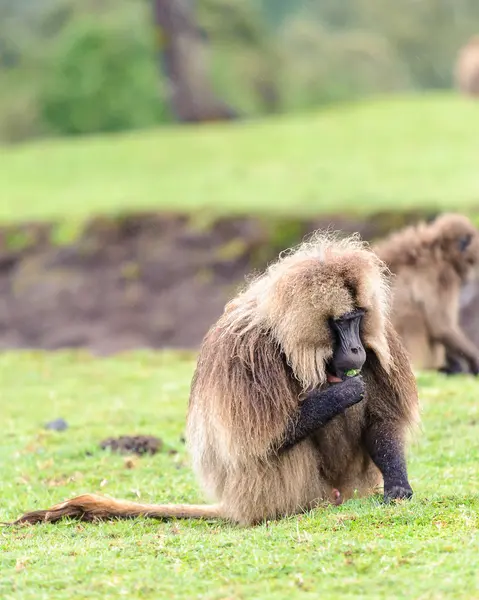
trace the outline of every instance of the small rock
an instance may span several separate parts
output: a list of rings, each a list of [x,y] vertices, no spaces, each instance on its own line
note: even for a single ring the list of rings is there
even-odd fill
[[[63,431],[67,429],[68,428],[68,424],[67,423],[63,418],[59,418],[49,422],[45,424],[44,428],[50,430],[59,431]]]

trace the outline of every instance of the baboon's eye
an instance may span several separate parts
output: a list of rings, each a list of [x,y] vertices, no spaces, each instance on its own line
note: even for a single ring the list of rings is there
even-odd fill
[[[458,243],[459,249],[462,252],[466,250],[466,249],[470,244],[472,239],[472,235],[471,234],[467,234],[459,239]]]
[[[350,320],[351,319],[355,319],[363,316],[366,311],[362,308],[355,308],[355,309],[338,317],[331,317],[334,322]]]

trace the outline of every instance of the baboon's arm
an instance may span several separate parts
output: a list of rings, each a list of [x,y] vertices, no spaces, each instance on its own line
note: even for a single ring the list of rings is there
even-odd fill
[[[280,450],[284,450],[290,448],[306,438],[335,417],[363,399],[365,387],[361,376],[357,376],[333,385],[326,390],[310,392],[300,406],[297,417],[287,429]]]
[[[429,334],[432,340],[443,345],[448,356],[466,360],[472,373],[479,374],[479,350],[471,340],[470,341],[457,323],[457,316],[459,309],[459,291],[455,286],[451,286],[448,291],[444,291],[440,294],[435,290],[431,288],[427,296],[427,302],[424,301],[423,308]]]
[[[437,322],[435,329],[432,333],[433,338],[438,342],[444,345],[448,354],[456,355],[463,358],[469,363],[471,372],[475,374],[479,374],[479,351],[475,346],[458,327],[444,325]]]
[[[378,422],[369,426],[365,434],[365,441],[366,447],[372,459],[381,472],[384,480],[384,498],[386,502],[395,499],[410,498],[413,494],[412,489],[409,483],[403,442],[400,435],[394,431],[394,426],[385,422]]]
[[[449,352],[446,352],[446,358],[445,365],[439,369],[439,372],[449,375],[461,374],[470,372],[469,367],[466,367],[463,360],[460,359],[463,358]]]

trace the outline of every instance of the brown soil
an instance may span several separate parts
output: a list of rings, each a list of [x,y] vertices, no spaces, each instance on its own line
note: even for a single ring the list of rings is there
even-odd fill
[[[96,219],[90,222],[75,242],[60,246],[54,243],[55,228],[53,224],[32,224],[0,229],[0,349],[17,348],[33,348],[52,349],[82,347],[102,355],[137,348],[195,348],[250,271],[262,268],[283,249],[295,244],[316,228],[332,227],[347,232],[358,231],[366,239],[371,240],[426,215],[412,214],[378,214],[366,220],[342,217],[328,217],[315,220],[255,218],[219,218],[209,222],[181,215],[152,214],[112,219]],[[479,304],[479,291],[466,310],[476,329],[472,333],[479,342],[479,324],[475,318]]]

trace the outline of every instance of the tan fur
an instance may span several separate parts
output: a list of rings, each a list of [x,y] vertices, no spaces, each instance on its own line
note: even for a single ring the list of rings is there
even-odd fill
[[[28,518],[20,518],[18,522],[38,523],[43,522],[56,522],[66,517],[90,521],[108,518],[134,518],[140,516],[155,518],[214,518],[219,516],[219,507],[212,505],[159,505],[141,504],[124,500],[118,500],[94,494],[84,494],[73,499],[56,505],[46,510],[39,510],[28,513]]]
[[[51,520],[52,511],[82,518],[145,515],[161,518],[167,516],[218,516],[246,525],[310,509],[334,497],[335,490],[339,490],[344,501],[354,494],[368,494],[381,484],[381,475],[363,446],[363,432],[366,421],[387,422],[400,437],[418,420],[416,384],[406,355],[388,319],[389,292],[383,263],[355,236],[342,240],[333,235],[318,233],[310,241],[283,255],[229,304],[218,321],[205,336],[192,382],[187,421],[187,437],[194,469],[204,490],[218,504],[211,507],[144,506],[92,496],[83,496],[41,513],[40,520]],[[366,308],[362,337],[369,358],[363,370],[367,398],[334,419],[316,434],[283,453],[276,452],[287,426],[297,411],[305,390],[326,386],[325,362],[332,354],[332,337],[326,321],[350,311],[354,307]],[[39,512],[25,515],[20,521],[37,522]]]
[[[461,286],[475,274],[479,259],[479,232],[466,217],[456,214],[444,214],[431,223],[420,223],[393,234],[372,248],[395,275],[393,285],[393,304],[391,318],[394,326],[406,348],[412,364],[418,369],[437,369],[444,366],[446,348],[454,353],[462,352],[466,358],[479,360],[479,351],[459,328],[459,298]],[[467,249],[461,253],[458,244],[460,239],[468,234],[473,238]]]
[[[455,67],[454,75],[457,88],[464,94],[473,97],[479,97],[479,36],[475,36],[460,50]]]

